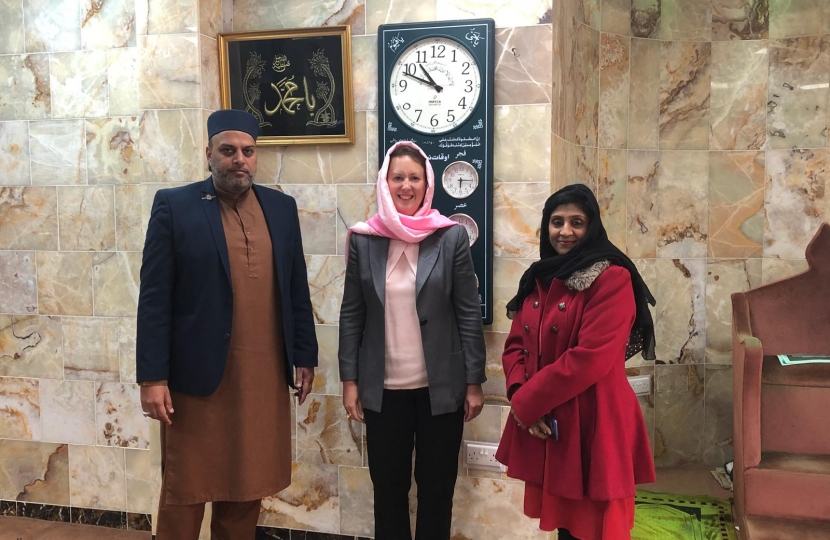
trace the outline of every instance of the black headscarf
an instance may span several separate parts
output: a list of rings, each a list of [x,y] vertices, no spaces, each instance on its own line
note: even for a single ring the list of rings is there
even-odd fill
[[[633,262],[621,251],[609,241],[606,231],[601,221],[599,205],[592,191],[586,185],[574,184],[559,190],[547,199],[542,216],[540,238],[540,260],[532,264],[521,278],[517,294],[507,305],[508,318],[512,318],[527,297],[535,291],[537,279],[549,285],[553,279],[566,279],[575,272],[586,268],[600,261],[606,260],[627,269],[631,276],[636,306],[636,316],[626,353],[626,360],[641,351],[646,360],[656,359],[654,327],[648,304],[654,306],[656,302]],[[588,229],[584,237],[574,248],[564,255],[557,254],[550,241],[547,233],[551,215],[556,208],[568,204],[575,204],[588,215]]]

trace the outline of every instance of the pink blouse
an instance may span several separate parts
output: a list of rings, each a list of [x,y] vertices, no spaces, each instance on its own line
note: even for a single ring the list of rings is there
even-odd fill
[[[385,316],[385,368],[384,389],[415,389],[428,386],[428,382],[420,328],[416,307],[416,278],[419,244],[390,239],[386,269]]]

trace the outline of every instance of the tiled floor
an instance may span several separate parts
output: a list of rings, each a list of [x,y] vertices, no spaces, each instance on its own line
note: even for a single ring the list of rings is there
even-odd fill
[[[110,528],[46,521],[28,518],[0,516],[0,540],[151,540],[151,533],[146,532],[119,530]]]

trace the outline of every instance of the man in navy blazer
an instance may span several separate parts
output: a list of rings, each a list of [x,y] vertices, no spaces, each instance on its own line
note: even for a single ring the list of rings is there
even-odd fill
[[[137,380],[141,386],[141,403],[145,415],[162,422],[163,485],[159,511],[159,538],[197,538],[205,501],[213,501],[214,538],[253,538],[260,499],[286,487],[290,479],[290,407],[287,387],[293,387],[301,405],[310,391],[318,352],[296,202],[280,191],[255,185],[257,119],[237,109],[213,112],[208,121],[209,144],[206,153],[212,177],[183,187],[160,190],[155,196],[144,247],[137,324]]]

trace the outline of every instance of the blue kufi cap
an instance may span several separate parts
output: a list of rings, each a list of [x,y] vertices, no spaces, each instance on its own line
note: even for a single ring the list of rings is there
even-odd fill
[[[208,139],[212,138],[215,134],[228,130],[239,131],[249,134],[256,141],[259,131],[259,122],[256,117],[247,112],[234,109],[216,110],[209,116],[207,121]]]

